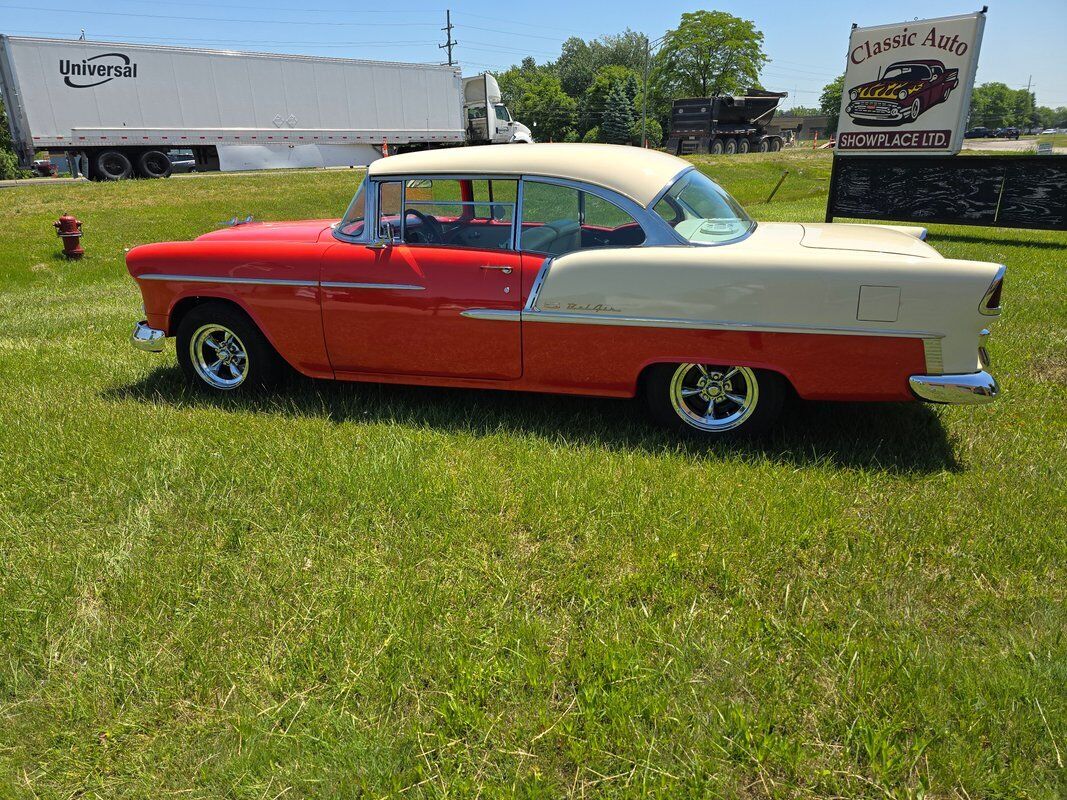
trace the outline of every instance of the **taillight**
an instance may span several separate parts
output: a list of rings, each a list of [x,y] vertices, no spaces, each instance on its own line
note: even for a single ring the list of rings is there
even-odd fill
[[[999,314],[1001,309],[1001,299],[1006,269],[1001,265],[994,279],[985,293],[979,308],[980,313],[984,315],[990,316]]]

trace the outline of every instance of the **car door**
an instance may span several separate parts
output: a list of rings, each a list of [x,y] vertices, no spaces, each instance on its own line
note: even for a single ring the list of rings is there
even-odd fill
[[[521,298],[519,254],[512,247],[515,201],[476,202],[471,196],[471,180],[464,187],[458,180],[412,179],[382,182],[376,186],[377,230],[387,237],[381,244],[342,241],[327,250],[322,263],[321,284],[324,333],[331,364],[337,373],[370,373],[506,380],[521,376],[521,330],[518,320]],[[514,320],[504,321],[468,316],[463,313],[474,309],[516,312]]]

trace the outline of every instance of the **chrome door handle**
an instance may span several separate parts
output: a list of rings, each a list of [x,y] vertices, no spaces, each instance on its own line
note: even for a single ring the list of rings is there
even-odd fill
[[[487,270],[500,270],[503,274],[507,275],[511,274],[513,270],[511,266],[503,265],[483,265],[480,269]]]

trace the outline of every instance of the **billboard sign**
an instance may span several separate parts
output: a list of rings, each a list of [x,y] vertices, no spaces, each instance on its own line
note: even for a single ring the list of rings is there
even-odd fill
[[[851,33],[836,145],[836,154],[910,154],[953,155],[961,149],[985,21],[984,11],[971,14],[865,28],[855,27]]]

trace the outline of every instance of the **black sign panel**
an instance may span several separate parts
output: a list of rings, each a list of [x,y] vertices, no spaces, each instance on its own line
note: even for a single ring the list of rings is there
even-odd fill
[[[826,221],[839,217],[915,222],[1067,230],[1067,157],[1014,155],[966,156],[856,156],[834,157]]]

